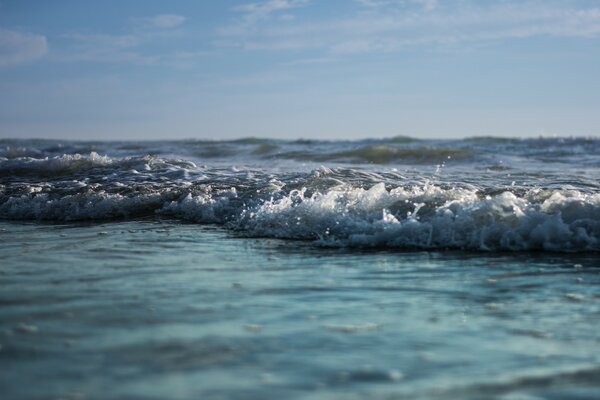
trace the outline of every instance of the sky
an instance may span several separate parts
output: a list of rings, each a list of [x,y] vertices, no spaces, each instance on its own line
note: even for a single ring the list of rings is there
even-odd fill
[[[246,137],[350,139],[404,135],[420,138],[454,138],[484,135],[523,137],[528,136],[600,136],[600,0],[561,0],[253,0],[128,0],[0,0],[0,138],[113,139],[228,139]]]

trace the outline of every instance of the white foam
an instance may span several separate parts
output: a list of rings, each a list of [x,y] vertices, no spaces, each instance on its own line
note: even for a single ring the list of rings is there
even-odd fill
[[[107,156],[102,156],[95,152],[91,152],[89,155],[73,154],[66,154],[62,156],[40,158],[22,157],[17,158],[0,160],[0,171],[10,171],[15,170],[37,172],[60,171],[70,171],[78,169],[87,169],[100,166],[107,166],[113,164],[115,160]]]
[[[161,193],[140,194],[133,196],[126,196],[119,194],[97,193],[85,193],[54,198],[47,193],[24,195],[18,197],[12,197],[0,205],[0,214],[5,218],[20,220],[29,220],[33,219],[42,220],[74,221],[79,220],[94,220],[118,218],[125,218],[138,215],[148,210],[153,210],[161,206],[169,196],[169,193],[159,194]]]
[[[306,180],[306,188],[289,191],[281,181],[261,183],[253,179],[236,183],[237,187],[221,183],[218,189],[187,180],[177,183],[166,181],[135,184],[111,182],[114,190],[106,190],[101,184],[73,181],[70,195],[45,184],[27,185],[11,195],[1,194],[0,217],[13,219],[74,220],[124,218],[157,214],[193,222],[224,224],[228,228],[240,231],[250,236],[310,240],[321,246],[344,247],[372,247],[410,249],[454,249],[496,251],[550,250],[555,251],[600,251],[600,195],[576,190],[542,190],[534,189],[517,194],[507,191],[485,196],[474,187],[451,188],[425,183],[387,187],[382,183],[363,188],[344,183],[321,190],[322,181]],[[112,159],[92,154],[88,157],[58,158],[48,163],[85,162],[100,165],[132,161]],[[139,158],[134,162],[147,161],[151,163],[152,159]],[[314,173],[328,175],[325,169]]]
[[[183,198],[165,205],[161,211],[190,221],[224,223],[251,236],[311,240],[322,246],[375,247],[437,249],[445,248],[496,251],[501,250],[542,250],[571,251],[600,249],[600,196],[571,191],[561,191],[540,197],[539,191],[532,191],[521,197],[509,192],[481,198],[475,189],[445,189],[432,185],[399,187],[388,191],[382,183],[365,189],[343,185],[307,196],[307,189],[293,191],[286,195],[270,196],[245,207],[231,200],[238,197],[237,191],[222,191],[196,196],[189,194]]]
[[[476,191],[463,189],[443,189],[433,186],[398,188],[388,191],[381,183],[367,190],[358,188],[338,188],[304,198],[302,192],[293,193],[278,200],[266,201],[256,209],[245,210],[242,220],[247,231],[254,235],[298,239],[315,239],[320,245],[332,246],[440,249],[446,248],[486,250],[554,250],[559,251],[600,250],[600,196],[575,192],[556,192],[542,202],[531,202],[527,196],[519,197],[509,191],[479,199]]]
[[[218,190],[213,193],[211,187],[206,187],[206,193],[195,195],[188,193],[184,195],[178,200],[166,203],[161,209],[157,210],[158,214],[175,217],[190,221],[202,223],[223,223],[228,217],[235,218],[237,213],[232,207],[230,200],[237,197],[237,192],[235,188],[227,190]]]
[[[112,167],[114,172],[118,170],[124,170],[134,174],[140,174],[140,171],[150,171],[160,169],[174,170],[181,169],[190,169],[197,168],[193,162],[182,160],[169,160],[148,155],[139,157],[131,157],[117,158],[99,154],[95,152],[92,152],[87,155],[77,154],[65,154],[60,156],[40,158],[22,157],[10,159],[4,158],[0,158],[0,173],[11,173],[16,174],[25,173],[29,174],[40,173],[47,176],[49,174],[61,174],[77,172],[84,172],[94,168],[108,167]]]

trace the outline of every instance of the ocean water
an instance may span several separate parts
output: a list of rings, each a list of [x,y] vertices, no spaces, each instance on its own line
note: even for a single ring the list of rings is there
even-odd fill
[[[260,399],[269,398],[372,399],[600,399],[600,138],[573,138],[426,140],[398,137],[357,141],[285,141],[250,138],[233,141],[84,142],[33,140],[0,140],[0,394],[7,399]]]

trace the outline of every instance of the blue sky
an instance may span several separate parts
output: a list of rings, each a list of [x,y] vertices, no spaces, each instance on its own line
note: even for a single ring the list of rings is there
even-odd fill
[[[27,137],[79,139],[233,138],[251,136],[286,138],[357,138],[402,135],[439,138],[484,135],[522,136],[561,135],[600,136],[600,1],[581,0],[512,1],[430,0],[257,0],[172,1],[0,0],[0,137]]]

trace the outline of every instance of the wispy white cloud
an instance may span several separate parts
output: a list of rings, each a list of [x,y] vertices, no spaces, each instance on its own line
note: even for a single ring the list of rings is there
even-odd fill
[[[173,14],[161,14],[151,17],[135,18],[134,21],[141,25],[145,27],[163,29],[168,29],[177,27],[182,25],[188,19],[184,16]]]
[[[285,65],[293,66],[298,65],[315,65],[328,64],[335,63],[340,61],[340,59],[336,57],[318,57],[316,58],[308,58],[296,59],[285,63]]]
[[[405,7],[418,6],[428,11],[433,10],[438,4],[438,0],[355,0],[355,2],[363,6],[373,8],[379,8],[396,6],[397,7]]]
[[[38,34],[26,33],[3,29],[0,29],[0,67],[5,66],[14,66],[34,61],[43,57],[48,53],[48,45],[46,37]]]
[[[243,4],[234,8],[235,11],[242,13],[245,21],[254,23],[255,22],[265,19],[275,12],[301,7],[308,4],[310,0],[267,0],[259,2]]]
[[[181,48],[177,46],[177,39],[181,38],[182,32],[178,28],[186,21],[186,17],[173,14],[162,14],[152,17],[134,18],[130,19],[131,25],[121,34],[91,33],[71,33],[62,35],[61,38],[67,42],[59,58],[65,61],[82,61],[104,63],[124,63],[142,65],[166,65],[181,68],[190,68],[198,58],[206,56],[206,52]],[[170,50],[165,51],[163,44],[171,43]]]
[[[121,35],[101,34],[74,33],[62,35],[62,38],[68,40],[68,48],[60,55],[63,60],[70,61],[87,61],[111,63],[121,63],[150,64],[156,61],[156,57],[142,53],[139,48],[146,38],[138,33],[133,33]]]
[[[484,4],[466,0],[443,3],[431,0],[354,0],[358,7],[354,13],[346,12],[343,17],[319,19],[313,13],[310,21],[299,18],[283,24],[277,21],[265,21],[249,29],[222,29],[219,33],[223,44],[248,49],[308,49],[319,50],[334,54],[399,51],[409,46],[442,45],[464,43],[484,43],[493,41],[534,37],[595,37],[600,35],[600,8],[577,6],[565,1],[550,1],[546,2],[532,1],[503,1]]]
[[[141,39],[138,35],[130,34],[121,35],[101,34],[72,33],[62,35],[62,37],[73,41],[92,45],[96,47],[115,49],[122,49],[136,47],[141,43]]]
[[[291,21],[295,19],[295,15],[290,13],[290,10],[306,6],[310,4],[311,0],[265,0],[261,1],[242,4],[232,8],[240,17],[232,24],[222,28],[220,33],[224,35],[239,35],[244,34],[255,29],[258,24],[266,22],[276,13],[285,12],[277,18],[280,21]]]

